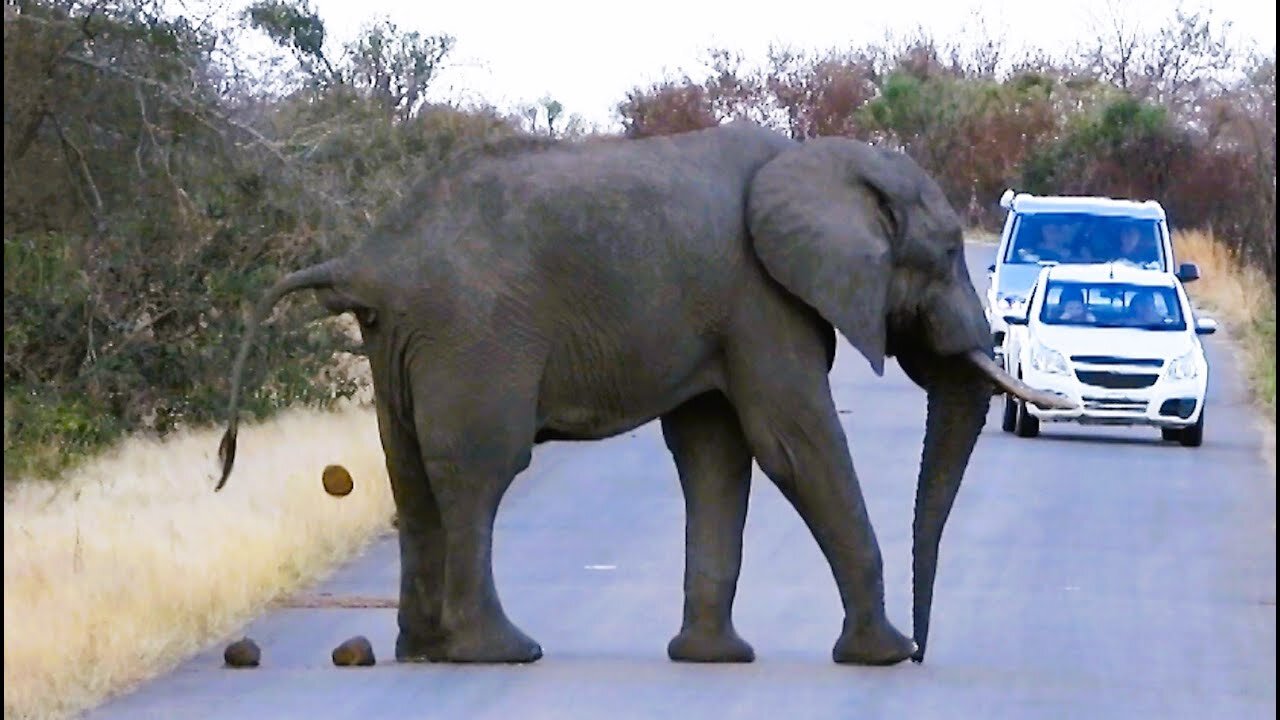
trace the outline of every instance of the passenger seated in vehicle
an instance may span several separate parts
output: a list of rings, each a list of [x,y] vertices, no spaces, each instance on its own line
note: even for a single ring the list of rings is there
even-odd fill
[[[1060,322],[1086,322],[1091,323],[1096,321],[1095,317],[1086,307],[1082,291],[1075,288],[1070,288],[1062,290],[1057,307],[1057,317]]]
[[[1134,324],[1144,326],[1162,324],[1166,319],[1156,306],[1153,294],[1147,290],[1135,294],[1129,304],[1129,314]]]
[[[1154,251],[1154,245],[1150,242],[1144,242],[1143,234],[1138,227],[1130,225],[1122,229],[1119,237],[1118,244],[1114,259],[1118,261],[1126,261],[1140,266],[1144,266],[1157,261]]]

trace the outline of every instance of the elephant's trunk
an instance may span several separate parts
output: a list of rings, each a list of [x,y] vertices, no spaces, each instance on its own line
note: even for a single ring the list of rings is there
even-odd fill
[[[922,663],[927,645],[931,608],[941,535],[961,483],[964,472],[986,417],[990,396],[989,387],[982,378],[969,371],[941,378],[928,389],[926,430],[916,498],[913,528],[913,612],[914,634],[917,650],[911,659]]]
[[[335,259],[294,272],[276,283],[257,304],[245,327],[245,333],[233,366],[231,394],[227,413],[228,425],[219,445],[219,457],[222,464],[221,476],[214,490],[222,490],[230,474],[235,458],[238,423],[238,412],[244,367],[255,335],[259,327],[270,314],[278,301],[290,293],[304,289],[331,287],[334,283],[340,261]]]
[[[1001,390],[1043,409],[1070,409],[1074,406],[1070,401],[1063,397],[1032,388],[1021,381],[1011,376],[997,365],[983,350],[973,350],[966,355],[967,359],[996,385],[997,389]]]

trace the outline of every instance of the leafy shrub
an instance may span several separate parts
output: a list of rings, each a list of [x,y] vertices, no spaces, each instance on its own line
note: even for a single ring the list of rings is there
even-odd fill
[[[166,18],[147,0],[101,5],[43,1],[5,7],[5,105],[7,118],[4,173],[5,477],[50,474],[129,431],[162,433],[219,419],[229,393],[229,371],[248,305],[284,273],[349,247],[397,199],[408,178],[471,138],[516,130],[497,112],[432,106],[404,93],[389,101],[382,80],[358,66],[324,65],[334,76],[305,78],[284,96],[257,97],[228,79],[234,73],[214,55],[221,37],[179,18]],[[304,296],[282,302],[268,336],[255,348],[244,407],[253,416],[298,403],[323,407],[357,392],[361,383],[346,374],[329,372],[336,351],[359,349]],[[355,62],[377,65],[379,48],[390,47],[400,72],[426,73],[413,48],[436,53],[419,59],[438,63],[450,45],[382,23]],[[287,36],[314,40],[313,26]]]

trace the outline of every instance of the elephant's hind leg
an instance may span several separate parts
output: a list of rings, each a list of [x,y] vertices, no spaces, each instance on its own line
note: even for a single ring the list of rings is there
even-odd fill
[[[400,662],[443,660],[445,637],[441,622],[444,575],[444,536],[438,505],[422,464],[417,441],[413,429],[379,403],[378,418],[387,467],[396,508],[401,568],[401,576],[396,657]]]
[[[739,637],[732,624],[732,607],[741,565],[743,534],[749,494],[752,458],[734,410],[722,393],[712,392],[693,398],[662,418],[663,435],[676,463],[685,499],[686,515],[686,554],[684,584],[685,597],[682,629],[667,647],[671,660],[701,662],[751,662],[754,658],[753,648]]]
[[[532,423],[523,421],[511,398],[475,398],[464,412],[434,412],[428,407],[419,407],[417,424],[424,465],[439,507],[445,552],[441,622],[445,635],[442,660],[469,663],[529,663],[542,657],[542,648],[509,620],[497,595],[492,566],[493,526],[500,501],[516,475],[530,464],[533,434]]]

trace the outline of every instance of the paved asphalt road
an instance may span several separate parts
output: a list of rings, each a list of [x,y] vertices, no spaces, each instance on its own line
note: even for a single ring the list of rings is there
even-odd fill
[[[512,619],[543,644],[546,656],[532,667],[400,666],[393,661],[394,609],[285,609],[269,613],[246,629],[264,649],[264,667],[240,672],[221,668],[221,644],[90,715],[95,718],[664,718],[1232,718],[1276,717],[1276,488],[1274,475],[1259,457],[1260,439],[1235,366],[1216,336],[1211,338],[1210,408],[1203,448],[1159,443],[1156,430],[1048,425],[1031,441],[1001,432],[995,402],[944,539],[927,663],[874,669],[836,666],[828,656],[842,621],[834,582],[811,536],[771,483],[756,473],[736,613],[737,628],[757,649],[758,661],[747,666],[695,666],[668,662],[664,650],[681,617],[683,507],[673,467],[655,423],[606,442],[542,446],[500,512],[495,564],[500,592]],[[878,379],[850,346],[843,345],[832,378],[839,408],[852,407],[854,398],[874,412],[842,414],[884,554],[889,616],[909,633],[910,522],[925,407],[923,397],[894,364]],[[394,542],[388,538],[312,592],[393,598],[399,569]],[[328,655],[337,643],[357,633],[370,637],[381,662],[375,669],[334,669]],[[991,247],[968,249],[976,283],[983,288]]]

